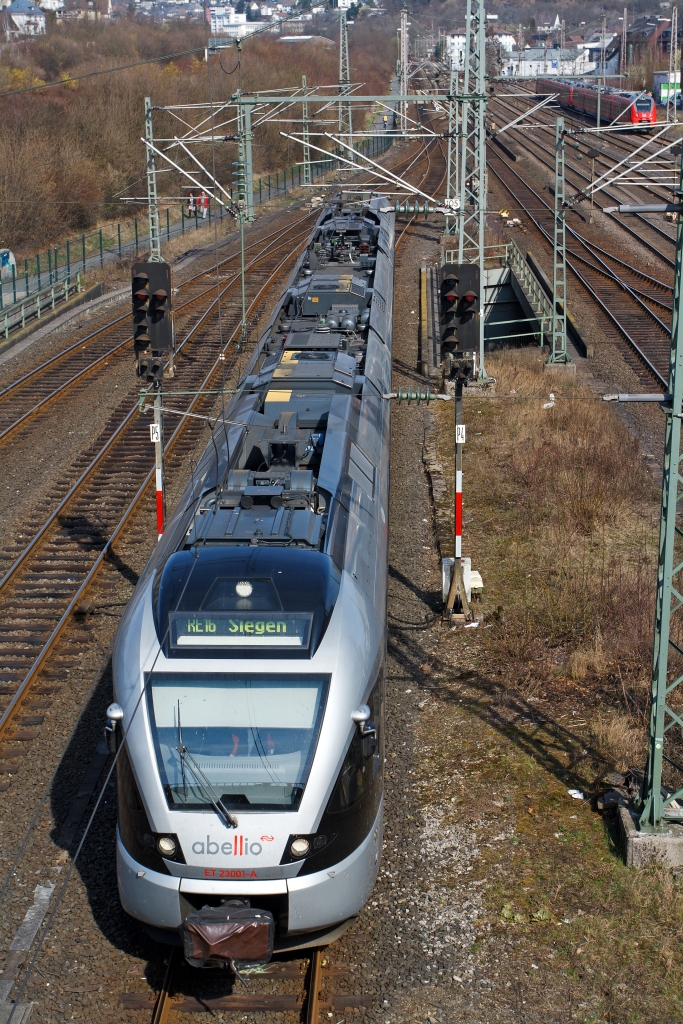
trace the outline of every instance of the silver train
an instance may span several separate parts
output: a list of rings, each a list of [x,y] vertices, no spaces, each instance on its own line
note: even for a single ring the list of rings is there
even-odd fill
[[[117,867],[121,905],[158,940],[177,943],[187,916],[205,907],[248,906],[273,915],[275,951],[329,942],[365,904],[376,880],[382,845],[390,403],[381,396],[390,390],[395,216],[384,199],[343,193],[323,213],[229,405],[136,588],[119,628],[113,657],[115,702],[108,711],[107,734],[111,749],[119,749]]]

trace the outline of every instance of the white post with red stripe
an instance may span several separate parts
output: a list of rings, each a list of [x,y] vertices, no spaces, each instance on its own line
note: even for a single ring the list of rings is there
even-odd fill
[[[164,473],[164,463],[163,458],[164,450],[161,384],[157,382],[155,386],[154,415],[154,422],[152,426],[152,435],[155,445],[156,479],[156,513],[158,540],[163,535],[165,518]]]
[[[454,526],[454,563],[445,611],[445,616],[450,620],[454,612],[457,597],[460,599],[461,614],[465,617],[469,617],[470,611],[464,584],[462,563],[463,489],[462,457],[466,434],[465,426],[462,421],[462,407],[463,381],[459,376],[455,379],[455,451]]]
[[[456,457],[455,480],[455,507],[454,511],[455,537],[455,558],[460,559],[462,555],[462,549],[463,496],[462,489],[463,476],[462,471],[462,448],[465,441],[465,428],[464,424],[456,422]]]

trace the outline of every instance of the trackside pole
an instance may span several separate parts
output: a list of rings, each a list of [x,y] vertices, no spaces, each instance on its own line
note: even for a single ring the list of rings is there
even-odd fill
[[[462,464],[463,447],[466,432],[462,412],[463,379],[456,376],[455,383],[455,484],[454,507],[454,564],[444,616],[450,620],[454,612],[456,597],[460,599],[462,616],[469,617],[470,611],[465,588],[462,567],[462,540],[463,498],[462,485],[463,481]]]
[[[152,440],[155,444],[156,478],[156,513],[158,538],[160,539],[164,532],[165,514],[164,471],[164,460],[162,398],[160,383],[155,386],[154,409],[154,421],[151,427]]]
[[[454,516],[455,530],[454,535],[455,547],[454,551],[455,557],[459,563],[462,553],[461,549],[462,543],[462,516],[463,512],[462,497],[462,444],[465,432],[465,428],[462,422],[462,382],[457,380],[456,385],[455,418],[455,501]]]

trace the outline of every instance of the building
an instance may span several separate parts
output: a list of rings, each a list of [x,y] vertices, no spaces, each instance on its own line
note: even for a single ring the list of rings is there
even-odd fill
[[[574,47],[566,49],[542,47],[538,48],[527,47],[520,52],[516,49],[503,55],[499,73],[507,77],[524,77],[553,76],[574,77],[594,72],[597,67],[596,61],[590,59],[589,51],[584,48]]]
[[[30,0],[14,0],[10,5],[4,8],[0,14],[0,22],[6,39],[10,40],[26,36],[33,36],[46,33],[46,14]]]
[[[636,64],[643,60],[648,51],[655,56],[668,54],[671,40],[671,19],[657,15],[638,17],[628,26],[626,36],[627,61],[628,65]]]
[[[253,22],[247,23],[247,13],[237,13],[232,6],[212,6],[206,8],[206,16],[209,23],[212,36],[218,36],[230,38],[242,38],[255,32],[258,28],[258,24]]]
[[[597,70],[599,55],[594,52],[594,46],[587,44],[580,38],[577,42],[562,49],[548,37],[543,36],[540,45],[526,45],[520,50],[516,36],[506,31],[495,31],[487,34],[487,49],[499,76],[507,77],[532,77],[550,75],[573,77],[590,73]],[[466,32],[459,30],[446,35],[446,52],[455,70],[464,70],[467,51]],[[612,55],[608,47],[607,58]],[[611,70],[608,62],[607,71]]]
[[[456,70],[464,69],[467,46],[465,31],[457,31],[446,35],[446,52]],[[498,49],[506,53],[517,46],[516,37],[510,33],[497,31],[487,35],[487,43],[495,42]]]

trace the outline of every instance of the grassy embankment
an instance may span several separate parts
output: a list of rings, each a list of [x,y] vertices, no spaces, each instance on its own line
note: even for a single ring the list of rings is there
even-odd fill
[[[436,698],[426,707],[419,741],[441,751],[439,760],[424,759],[425,806],[441,803],[447,779],[444,823],[456,822],[478,835],[481,854],[470,880],[484,883],[489,917],[479,942],[485,963],[496,965],[511,1002],[530,1020],[676,1021],[683,1019],[677,968],[683,952],[683,884],[659,868],[637,873],[623,867],[614,820],[601,819],[588,802],[606,772],[644,764],[651,653],[659,494],[637,445],[612,407],[604,405],[585,385],[544,376],[537,352],[521,351],[492,357],[486,369],[497,378],[496,396],[465,398],[465,551],[483,575],[485,622],[476,630],[443,631],[434,659],[422,668]],[[447,474],[452,460],[452,409],[439,403],[432,439]],[[452,553],[451,493],[435,509],[443,553]],[[557,395],[553,409],[543,409],[550,389]],[[568,789],[583,791],[586,801],[571,798]]]

